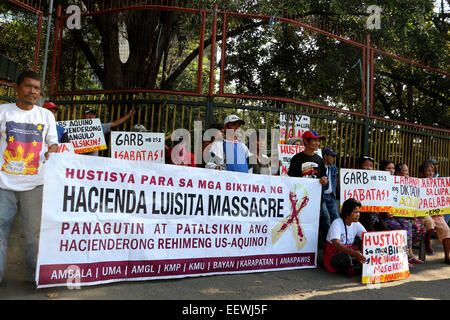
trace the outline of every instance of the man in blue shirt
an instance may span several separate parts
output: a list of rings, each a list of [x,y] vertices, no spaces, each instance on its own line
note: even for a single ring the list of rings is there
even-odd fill
[[[336,197],[337,181],[338,173],[338,169],[334,163],[337,155],[332,148],[324,148],[322,152],[328,180],[328,183],[323,190],[320,220],[320,225],[321,233],[325,238],[328,233],[329,228],[334,219],[339,218]]]

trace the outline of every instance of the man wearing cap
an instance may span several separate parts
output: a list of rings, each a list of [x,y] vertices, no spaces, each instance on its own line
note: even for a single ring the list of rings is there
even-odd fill
[[[322,235],[325,237],[327,236],[329,228],[334,219],[338,218],[338,211],[336,199],[337,180],[338,174],[338,169],[334,163],[337,155],[332,148],[324,148],[322,151],[323,158],[327,174],[328,183],[327,187],[323,190],[320,222]]]
[[[62,127],[57,124],[56,123],[56,127],[58,136],[58,143],[66,143],[70,142],[69,136],[64,127]],[[47,103],[46,101],[42,107],[50,111],[51,111],[55,118],[55,121],[58,121],[58,112],[60,109],[57,105],[49,101]]]
[[[110,123],[102,123],[102,129],[104,134],[110,133],[112,128],[114,128],[122,124],[134,116],[135,112],[135,108],[133,107],[132,107],[128,114]],[[83,119],[93,119],[97,117],[96,110],[90,107],[87,107],[83,109],[83,113],[82,115]],[[90,152],[84,153],[86,155],[91,155],[98,156],[98,150]]]
[[[51,153],[58,152],[58,139],[56,129],[55,119],[51,112],[36,105],[41,91],[41,77],[33,71],[27,71],[20,74],[14,87],[17,94],[17,102],[0,105],[0,151],[2,155],[0,159],[0,283],[2,278],[7,256],[7,242],[9,233],[15,214],[20,210],[26,245],[26,261],[29,273],[29,281],[33,280],[36,266],[40,232],[43,188],[45,162]],[[50,145],[47,152],[45,144]]]
[[[320,144],[320,140],[324,140],[326,138],[320,135],[315,131],[309,130],[304,133],[302,138],[304,143],[305,149],[304,151],[297,154],[292,157],[289,168],[288,172],[288,176],[295,177],[300,177],[315,178],[319,179],[320,184],[325,185],[328,183],[325,166],[323,160],[320,156],[315,153],[319,148]]]
[[[236,115],[228,115],[224,121],[225,140],[219,139],[215,140],[211,145],[209,152],[205,157],[205,161],[206,163],[205,168],[231,171],[248,173],[248,163],[249,151],[246,145],[239,141],[237,139],[240,134],[240,127],[246,123]]]

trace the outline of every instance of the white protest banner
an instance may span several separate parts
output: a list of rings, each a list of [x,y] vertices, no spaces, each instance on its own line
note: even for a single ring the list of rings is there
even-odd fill
[[[45,172],[41,230],[36,280],[39,287],[63,286],[72,280],[81,286],[120,281],[171,278],[216,274],[270,271],[315,267],[317,262],[317,244],[320,207],[321,187],[317,179],[311,179],[258,175],[243,173],[212,170],[140,161],[131,161],[100,157],[95,160],[80,155],[56,154],[45,163],[53,169]]]
[[[389,212],[392,207],[392,202],[390,196],[390,191],[392,186],[390,173],[385,171],[366,170],[346,169],[340,169],[340,202],[341,206],[346,199],[353,198],[360,201],[362,205],[360,212]]]
[[[410,276],[407,252],[407,234],[406,230],[395,230],[391,231],[369,232],[363,233],[363,254],[367,261],[363,264],[362,283],[380,283],[407,278]]]
[[[306,116],[298,115],[291,115],[287,113],[280,112],[279,122],[280,132],[280,139],[279,144],[285,144],[288,139],[293,137],[297,137],[301,138],[304,132],[308,131],[310,128],[310,117]]]
[[[282,176],[287,176],[287,175],[289,168],[291,158],[296,154],[301,152],[306,148],[303,146],[294,145],[278,144],[278,152],[279,160],[281,161],[280,174]]]
[[[164,133],[136,132],[127,132],[111,131],[111,157],[116,159],[131,160],[143,160],[164,163],[165,155],[164,157],[165,139]]]
[[[57,124],[65,128],[67,133],[76,153],[84,153],[98,150],[102,150],[107,148],[106,141],[104,137],[103,131],[100,119],[96,118],[97,119],[84,119],[76,120],[58,121]]]

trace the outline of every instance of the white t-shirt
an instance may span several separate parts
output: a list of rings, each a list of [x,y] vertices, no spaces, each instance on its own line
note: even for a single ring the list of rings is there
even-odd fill
[[[338,239],[342,245],[346,244],[351,245],[354,241],[356,236],[362,239],[362,233],[367,231],[366,230],[363,225],[359,222],[353,223],[349,226],[344,226],[344,222],[341,217],[333,220],[326,238],[327,241],[331,243],[333,239]],[[346,227],[347,231],[346,233],[345,227]],[[347,241],[345,240],[347,236]]]
[[[0,165],[0,188],[15,191],[25,191],[30,190],[43,183],[43,164],[45,160],[46,144],[50,146],[54,144],[58,144],[58,140],[55,119],[52,113],[48,110],[35,105],[31,110],[26,111],[21,109],[14,103],[0,105],[0,150],[1,154]]]

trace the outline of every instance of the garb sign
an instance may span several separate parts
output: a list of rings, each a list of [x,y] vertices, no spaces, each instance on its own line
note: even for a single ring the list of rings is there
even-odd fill
[[[79,155],[55,154],[45,163],[53,169],[46,171],[43,198],[43,206],[40,241],[36,280],[39,287],[63,286],[70,282],[76,282],[83,286],[119,281],[172,278],[213,274],[254,272],[287,269],[311,268],[316,266],[321,187],[317,179],[310,179],[257,175],[252,175],[251,183],[247,173],[228,172],[139,161],[130,161],[100,157],[95,161]]]
[[[389,212],[396,216],[407,217],[413,217],[429,215],[440,215],[450,213],[450,177],[444,177],[424,179],[394,176],[385,171],[341,169],[340,174],[341,198],[341,205],[349,198],[354,198],[362,202],[361,212]]]
[[[390,212],[392,205],[390,195],[391,186],[390,173],[383,171],[366,170],[340,169],[340,198],[341,206],[346,199],[353,198],[362,202],[361,212]]]
[[[165,156],[164,155],[164,150],[165,144],[164,133],[130,132],[123,132],[111,131],[111,157],[116,159],[131,160],[141,160],[164,163]]]
[[[74,120],[60,121],[56,123],[65,128],[71,142],[73,146],[75,153],[83,153],[106,149],[107,148],[106,141],[104,137],[103,131],[100,119],[96,118],[97,119],[86,119]]]
[[[363,233],[363,251],[366,261],[363,265],[362,283],[380,283],[407,278],[410,276],[407,252],[407,232],[404,230],[394,230],[392,231],[370,232]]]

